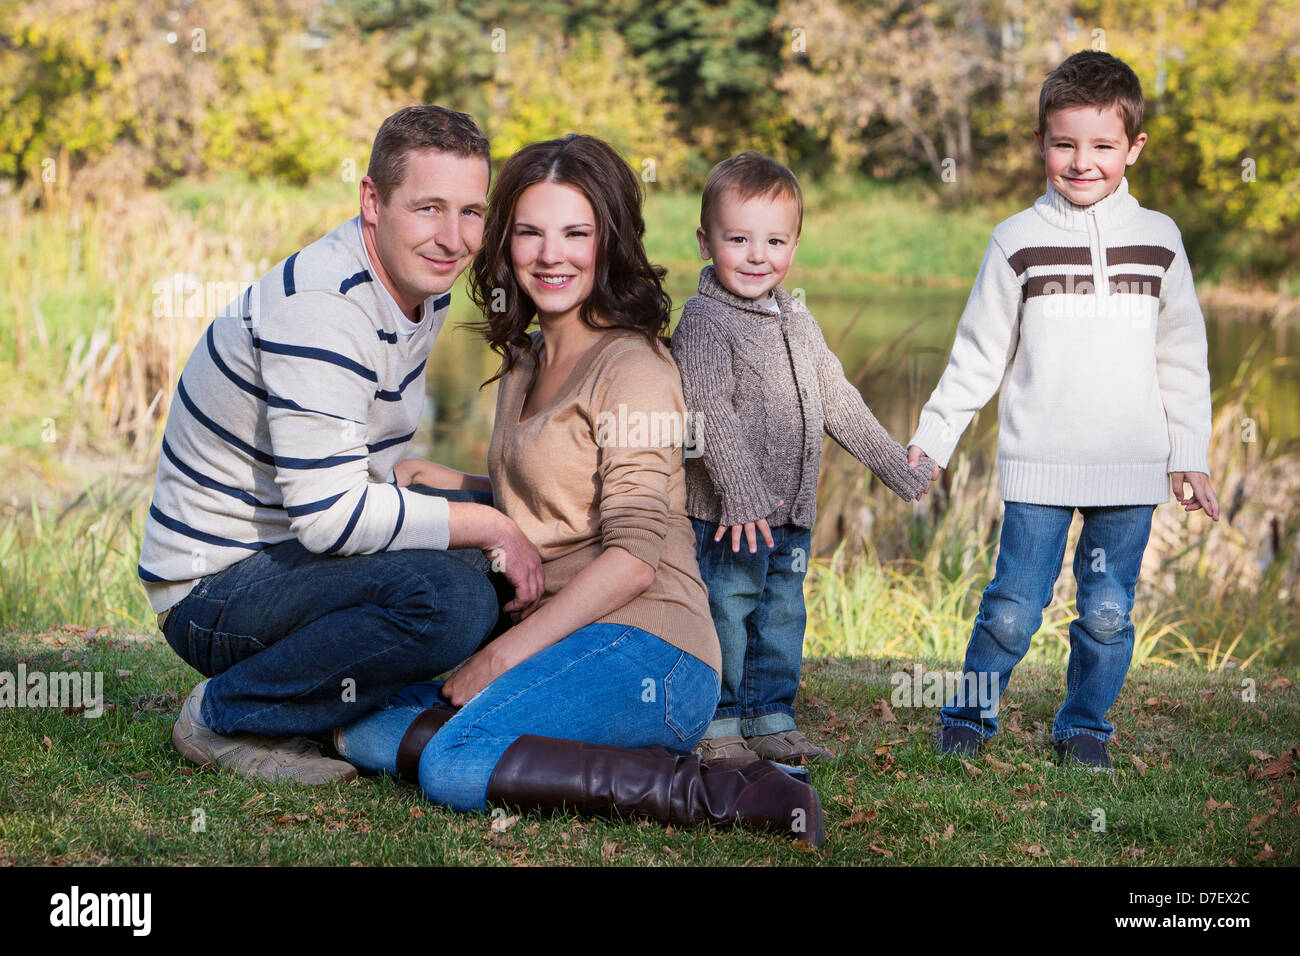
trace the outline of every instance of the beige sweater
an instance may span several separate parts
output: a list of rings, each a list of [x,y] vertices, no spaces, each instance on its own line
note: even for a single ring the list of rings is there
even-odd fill
[[[639,627],[720,670],[720,649],[696,559],[694,533],[686,514],[682,438],[669,424],[686,421],[680,378],[665,347],[650,345],[641,335],[620,330],[607,332],[578,362],[553,398],[525,422],[518,421],[537,368],[529,354],[500,383],[488,464],[496,504],[540,550],[546,587],[541,602],[548,601],[607,547],[619,546],[657,570],[649,589],[598,621]],[[538,331],[533,333],[536,349],[545,351]]]

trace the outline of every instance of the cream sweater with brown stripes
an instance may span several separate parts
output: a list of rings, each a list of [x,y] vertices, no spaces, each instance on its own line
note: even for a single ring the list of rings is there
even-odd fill
[[[1073,506],[1157,504],[1170,499],[1169,472],[1208,472],[1211,413],[1205,326],[1179,230],[1168,216],[1142,208],[1129,193],[1126,178],[1112,194],[1087,208],[1073,205],[1051,187],[1034,205],[997,225],[958,326],[949,364],[923,410],[913,443],[946,467],[964,429],[1000,387],[998,461],[1003,500]]]

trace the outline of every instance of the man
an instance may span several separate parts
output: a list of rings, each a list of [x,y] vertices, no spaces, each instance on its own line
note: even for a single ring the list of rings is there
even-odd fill
[[[512,522],[469,490],[421,494],[401,485],[410,468],[398,458],[415,433],[424,402],[424,364],[448,311],[448,291],[480,246],[490,171],[488,142],[469,116],[435,106],[416,106],[389,116],[376,135],[367,175],[360,184],[361,214],[273,267],[210,324],[182,371],[166,426],[138,571],[165,637],[180,656],[207,677],[186,699],[172,737],[180,752],[199,765],[215,764],[246,776],[320,785],[356,775],[350,763],[325,757],[307,735],[323,733],[381,705],[393,691],[456,666],[476,649],[497,623],[500,607],[480,550],[494,553],[516,592],[506,611],[529,606],[541,593],[540,555]],[[446,488],[485,488],[486,480],[442,468]]]

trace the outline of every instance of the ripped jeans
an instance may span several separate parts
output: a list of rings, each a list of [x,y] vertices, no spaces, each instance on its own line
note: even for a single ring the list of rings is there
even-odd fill
[[[1070,623],[1066,697],[1054,720],[1052,735],[1058,741],[1083,733],[1107,741],[1115,729],[1104,717],[1122,690],[1133,652],[1134,629],[1129,616],[1155,505],[1080,507],[1083,525],[1073,560],[1078,616]],[[998,688],[993,702],[950,699],[939,715],[943,726],[971,726],[987,738],[997,732],[997,704],[1003,697],[1012,669],[1024,657],[1039,626],[1061,569],[1074,507],[1006,502],[994,578],[983,593],[963,664],[963,686]]]

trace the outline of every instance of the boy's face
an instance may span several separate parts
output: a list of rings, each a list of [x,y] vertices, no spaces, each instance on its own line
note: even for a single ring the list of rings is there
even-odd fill
[[[724,287],[737,296],[750,299],[764,297],[787,276],[798,243],[798,207],[792,198],[767,195],[741,201],[734,189],[727,189],[708,227],[697,229],[702,259],[712,259],[718,279]]]
[[[1057,110],[1047,115],[1046,130],[1034,129],[1040,154],[1045,160],[1048,182],[1070,202],[1080,206],[1088,206],[1110,195],[1120,184],[1126,168],[1136,161],[1148,136],[1141,132],[1132,143],[1128,141],[1122,117],[1116,105],[1102,109],[1090,106],[1078,106]]]

